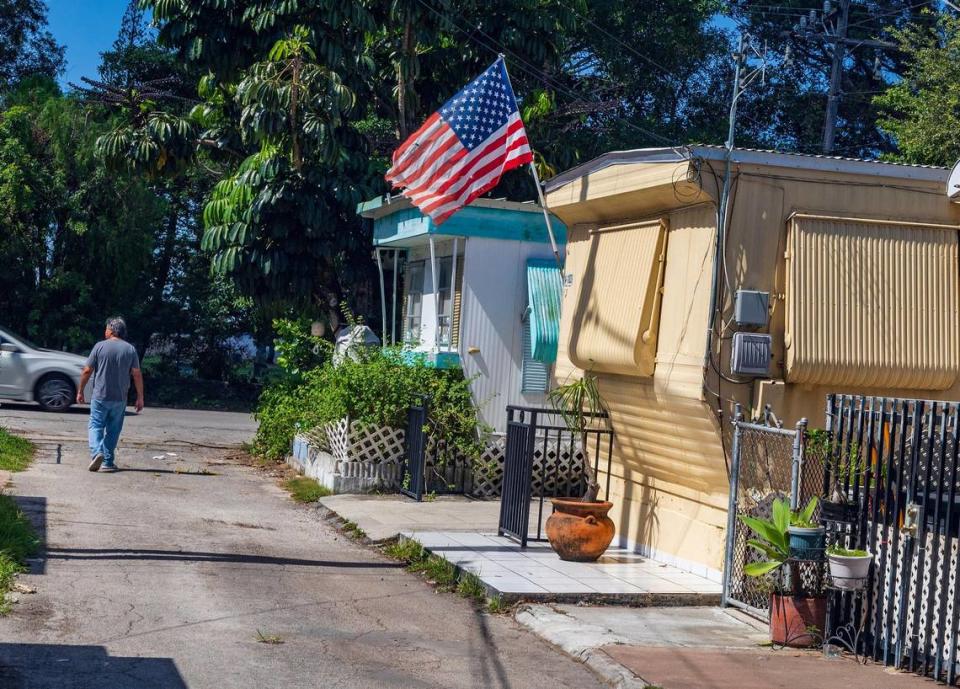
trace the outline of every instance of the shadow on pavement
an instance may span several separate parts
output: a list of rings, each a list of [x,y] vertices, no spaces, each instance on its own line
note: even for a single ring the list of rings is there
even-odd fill
[[[319,567],[365,569],[391,569],[402,568],[404,564],[397,562],[358,562],[352,561],[318,560],[252,555],[236,553],[221,553],[141,549],[105,549],[59,548],[54,547],[47,550],[46,555],[48,559],[65,560],[115,560],[168,561],[230,563]]]
[[[44,574],[46,569],[46,559],[43,544],[47,543],[47,498],[39,496],[19,496],[15,495],[11,497],[31,522],[41,542],[40,548],[36,555],[29,560],[30,568],[30,574]],[[0,688],[6,686],[0,684]]]
[[[53,644],[32,644],[0,643],[0,686],[4,689],[131,689],[189,689],[171,658],[111,657],[103,646],[76,646]]]

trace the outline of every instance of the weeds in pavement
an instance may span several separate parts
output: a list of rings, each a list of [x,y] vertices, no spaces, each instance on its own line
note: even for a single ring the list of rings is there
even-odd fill
[[[30,522],[11,497],[0,494],[0,614],[5,614],[8,610],[8,604],[5,600],[6,593],[13,587],[15,576],[24,570],[25,559],[37,551],[39,541]]]
[[[367,534],[357,523],[349,520],[345,520],[342,525],[342,528],[345,533],[352,538],[358,540],[362,540],[366,538]]]
[[[27,468],[34,455],[35,449],[34,445],[24,438],[10,434],[4,429],[0,427],[0,470],[15,472],[22,471]]]
[[[388,544],[384,549],[385,554],[408,565],[425,559],[426,554],[423,548],[418,542],[408,539],[401,539]]]
[[[177,474],[200,475],[207,476],[218,476],[218,473],[205,468],[201,468],[193,469],[181,467],[176,467],[174,471]]]
[[[283,486],[290,494],[295,501],[303,503],[311,503],[316,501],[321,498],[332,494],[332,491],[321,485],[314,479],[302,476],[295,476],[284,481]]]
[[[457,570],[454,564],[447,560],[436,555],[430,555],[426,559],[419,562],[412,563],[407,567],[410,571],[423,574],[427,579],[435,584],[439,590],[450,591],[456,588],[457,580]]]
[[[454,564],[439,556],[430,554],[422,545],[415,540],[404,538],[391,543],[382,548],[385,554],[405,564],[408,571],[421,574],[437,586],[438,590],[447,591],[455,591],[461,596],[472,600],[481,605],[485,604],[488,612],[494,614],[504,613],[510,609],[500,595],[488,599],[486,589],[480,578],[469,572],[459,572]]]
[[[267,634],[258,629],[256,640],[260,643],[271,645],[276,645],[283,644],[284,640],[279,635]]]
[[[472,599],[481,604],[486,600],[486,589],[480,578],[471,573],[462,573],[457,584],[457,593],[463,597]]]
[[[492,614],[502,614],[508,611],[511,606],[503,601],[502,596],[498,595],[487,599],[487,611]]]

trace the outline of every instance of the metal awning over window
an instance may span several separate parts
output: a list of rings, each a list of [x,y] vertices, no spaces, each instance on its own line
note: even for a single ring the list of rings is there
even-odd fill
[[[555,362],[557,357],[562,296],[562,276],[554,259],[527,259],[527,270],[528,301],[529,309],[530,355],[533,360],[548,364]]]

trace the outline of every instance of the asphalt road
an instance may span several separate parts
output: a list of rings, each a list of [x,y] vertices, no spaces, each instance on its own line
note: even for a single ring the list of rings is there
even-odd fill
[[[229,461],[229,453],[253,434],[253,420],[242,414],[148,409],[140,416],[128,416],[117,460],[123,470],[115,475],[86,472],[85,413],[46,414],[31,406],[0,406],[0,425],[39,440],[38,461],[26,472],[14,476],[12,492],[43,531],[47,547],[21,582],[38,590],[21,596],[9,617],[0,618],[0,689],[308,689],[388,687],[420,688],[559,687],[590,688],[604,686],[582,665],[561,654],[505,616],[489,616],[454,595],[438,593],[372,549],[350,542],[323,523],[315,509],[294,504],[263,472]]]

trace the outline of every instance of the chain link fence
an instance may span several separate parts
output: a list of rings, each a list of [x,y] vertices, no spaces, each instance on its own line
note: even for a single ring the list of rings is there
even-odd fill
[[[747,544],[753,536],[751,530],[736,517],[741,514],[762,519],[770,519],[774,501],[786,498],[794,509],[822,491],[822,466],[816,461],[805,462],[806,422],[802,420],[793,430],[743,421],[738,413],[734,426],[726,554],[724,572],[724,604],[741,608],[761,617],[769,616],[771,585],[768,577],[748,577],[744,570],[749,563],[763,561],[763,556]],[[813,570],[800,572],[806,587],[820,584],[809,579],[818,575]]]

